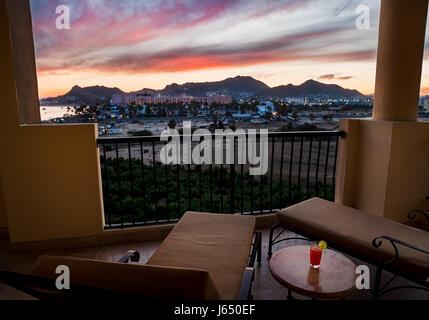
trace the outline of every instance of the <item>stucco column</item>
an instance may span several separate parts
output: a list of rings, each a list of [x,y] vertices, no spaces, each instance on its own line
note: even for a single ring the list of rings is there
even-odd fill
[[[416,121],[417,117],[423,55],[424,48],[426,20],[427,16],[428,0],[381,0],[381,6],[377,60],[375,95],[373,114],[373,120],[408,121]]]
[[[40,120],[34,52],[32,37],[32,27],[29,0],[15,1],[0,1],[0,95],[1,99],[0,138],[0,237],[7,224],[10,244],[45,241],[55,243],[54,239],[78,238],[93,243],[93,239],[104,232],[104,217],[100,162],[100,157],[96,142],[98,130],[96,124],[78,124],[58,126],[37,124]]]
[[[429,135],[429,121],[417,121],[419,96],[424,46],[428,0],[381,0],[375,95],[373,119],[341,119],[339,128],[347,133],[346,138],[340,140],[337,167],[336,194],[335,201],[377,216],[409,224],[407,213],[414,209],[429,210],[429,201],[425,199],[429,194],[429,169],[427,165],[429,157],[428,139]]]

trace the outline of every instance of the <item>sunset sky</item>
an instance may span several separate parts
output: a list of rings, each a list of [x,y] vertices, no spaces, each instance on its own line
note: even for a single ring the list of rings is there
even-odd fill
[[[373,93],[374,85],[379,12],[379,0],[214,0],[30,0],[31,4],[40,98],[66,93],[74,85],[84,86],[101,85],[120,88],[125,91],[132,91],[144,88],[163,89],[167,84],[191,82],[216,81],[239,75],[251,76],[271,86],[293,83],[297,85],[311,78],[326,83],[336,83],[344,87],[356,89],[366,94]],[[61,4],[69,5],[71,12],[71,30],[57,30],[55,23],[57,16],[54,9]],[[360,30],[356,28],[356,7],[363,4],[370,7],[370,30]],[[425,61],[422,79],[422,93],[429,94],[429,67]]]

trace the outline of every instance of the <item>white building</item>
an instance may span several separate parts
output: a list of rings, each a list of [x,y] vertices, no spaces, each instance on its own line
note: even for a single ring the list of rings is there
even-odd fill
[[[122,134],[123,132],[124,131],[120,128],[111,128],[113,129],[108,129],[107,132],[109,134]]]
[[[303,105],[307,103],[307,99],[304,97],[289,97],[285,98],[285,100],[286,103],[297,104],[303,104]]]
[[[420,104],[424,109],[425,111],[429,111],[429,96],[424,96],[420,98]]]
[[[271,113],[275,112],[273,103],[269,101],[265,101],[263,102],[262,102],[257,106],[258,112],[260,116],[264,116],[267,112]]]

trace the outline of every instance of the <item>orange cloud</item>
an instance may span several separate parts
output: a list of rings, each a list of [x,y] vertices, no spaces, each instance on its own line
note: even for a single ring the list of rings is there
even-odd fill
[[[421,87],[420,90],[420,95],[429,95],[429,87]]]
[[[334,79],[335,75],[333,74],[325,74],[327,75],[323,75],[319,77],[319,79],[324,80],[329,80]]]

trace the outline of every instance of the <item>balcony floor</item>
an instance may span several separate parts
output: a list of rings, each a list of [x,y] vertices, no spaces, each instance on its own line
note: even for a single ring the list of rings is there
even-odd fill
[[[128,249],[139,250],[141,257],[140,263],[145,264],[150,257],[159,246],[162,241],[150,242],[132,243],[90,248],[58,250],[43,252],[21,253],[11,253],[7,251],[7,244],[5,240],[0,240],[0,263],[1,269],[6,270],[24,273],[30,273],[39,255],[45,254],[58,255],[64,255],[109,261],[117,261]],[[287,295],[287,290],[279,284],[271,275],[269,268],[268,259],[266,254],[268,245],[269,229],[263,229],[263,250],[262,263],[256,266],[255,280],[253,284],[253,289],[254,299],[285,300]],[[425,299],[429,300],[429,293],[418,290],[401,290],[387,294],[383,299]],[[0,300],[9,299],[30,299],[32,298],[0,283]],[[371,298],[369,292],[362,290],[346,298],[352,300],[367,300]],[[412,284],[409,281],[399,278],[394,281],[394,285],[403,285]],[[274,247],[274,252],[284,246],[284,244],[280,244]],[[370,266],[372,274],[370,279],[374,280],[374,267]],[[294,294],[294,298],[304,299],[308,298]],[[290,244],[297,244],[306,242],[294,241],[289,241]],[[352,258],[358,264],[365,264],[353,258]],[[385,274],[385,280],[390,278]]]

